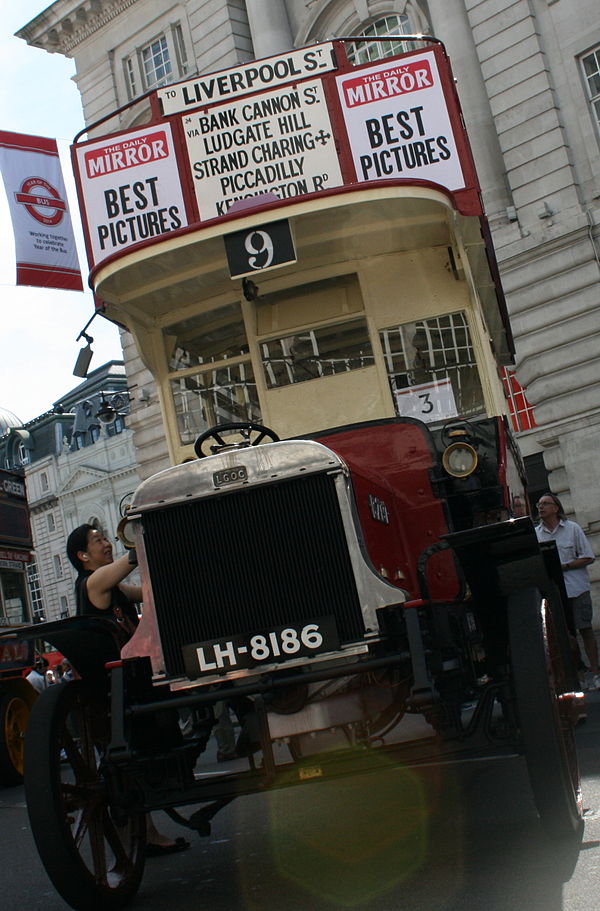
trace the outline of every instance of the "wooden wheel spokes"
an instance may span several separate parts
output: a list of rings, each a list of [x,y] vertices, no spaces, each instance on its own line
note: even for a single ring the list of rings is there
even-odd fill
[[[123,826],[117,825],[109,807],[109,793],[103,772],[104,757],[108,736],[107,703],[81,680],[51,688],[36,704],[35,726],[29,725],[26,753],[26,792],[32,829],[41,858],[52,881],[65,900],[78,911],[116,911],[128,904],[139,886],[145,858],[145,817],[142,812],[123,817]]]

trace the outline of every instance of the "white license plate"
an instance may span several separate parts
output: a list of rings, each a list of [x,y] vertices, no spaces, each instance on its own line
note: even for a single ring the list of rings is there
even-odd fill
[[[331,651],[340,647],[334,616],[328,616],[291,625],[283,626],[255,633],[236,635],[226,638],[187,645],[182,648],[187,676],[192,679],[202,674],[213,673],[221,673],[240,668],[249,668],[267,664],[284,662],[293,658],[313,656],[318,653]]]

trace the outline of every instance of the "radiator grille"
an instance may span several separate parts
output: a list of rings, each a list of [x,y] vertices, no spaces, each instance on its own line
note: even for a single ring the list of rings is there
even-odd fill
[[[171,675],[183,675],[182,645],[262,630],[321,616],[335,615],[341,642],[358,640],[365,632],[333,478],[325,474],[289,480],[273,485],[244,488],[235,492],[170,506],[143,515],[144,538],[167,672]]]

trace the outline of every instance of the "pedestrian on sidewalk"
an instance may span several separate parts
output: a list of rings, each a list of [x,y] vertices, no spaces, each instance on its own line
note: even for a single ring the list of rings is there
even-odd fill
[[[537,503],[540,523],[535,529],[539,542],[554,541],[557,547],[567,595],[572,609],[576,628],[581,636],[592,677],[589,689],[600,689],[600,674],[598,662],[598,648],[592,624],[593,611],[587,566],[594,562],[595,556],[590,544],[581,527],[575,522],[566,518],[561,502],[553,493],[545,492]]]

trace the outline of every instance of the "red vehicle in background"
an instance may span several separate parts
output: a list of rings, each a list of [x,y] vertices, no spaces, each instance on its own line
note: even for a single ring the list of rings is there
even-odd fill
[[[22,678],[33,666],[34,647],[32,643],[17,640],[9,634],[16,629],[32,622],[32,615],[26,576],[27,566],[31,558],[32,541],[24,477],[16,473],[0,470],[0,630],[4,635],[0,645],[0,785],[21,784],[23,776],[25,730],[35,694],[29,683]]]

